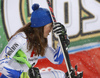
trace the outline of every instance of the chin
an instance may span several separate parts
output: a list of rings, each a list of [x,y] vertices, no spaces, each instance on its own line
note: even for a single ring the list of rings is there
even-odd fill
[[[44,38],[47,38],[47,36],[44,36]]]

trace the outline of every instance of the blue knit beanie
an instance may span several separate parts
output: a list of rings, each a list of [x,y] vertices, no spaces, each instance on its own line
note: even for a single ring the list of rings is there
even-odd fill
[[[31,17],[31,27],[41,27],[46,25],[52,22],[52,20],[49,10],[48,10],[44,8],[39,8],[39,4],[33,4],[32,8],[33,10]]]

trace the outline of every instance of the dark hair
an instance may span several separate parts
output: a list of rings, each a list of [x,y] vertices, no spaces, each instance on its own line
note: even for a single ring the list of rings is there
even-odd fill
[[[24,26],[17,31],[14,35],[12,35],[10,39],[15,35],[20,32],[24,32],[26,34],[28,41],[27,47],[28,51],[30,50],[34,50],[35,54],[35,55],[39,55],[43,56],[45,53],[45,49],[47,46],[47,38],[44,38],[44,26],[35,28],[31,27],[30,28],[31,22],[30,22]]]

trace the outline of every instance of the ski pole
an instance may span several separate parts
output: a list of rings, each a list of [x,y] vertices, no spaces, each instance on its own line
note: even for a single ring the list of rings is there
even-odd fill
[[[50,13],[54,24],[55,21],[56,23],[56,19],[54,14],[53,11],[51,4],[49,0],[47,0],[47,2],[49,7]],[[64,53],[62,45],[60,39],[60,37],[58,37],[58,39],[60,43],[63,53],[66,65],[66,66],[68,70],[69,73],[69,69],[70,65],[68,68],[68,65],[65,54]],[[71,78],[70,73],[69,74],[70,78]],[[67,53],[67,55],[68,55],[68,54]],[[68,57],[69,59],[69,56]]]
[[[72,68],[69,57],[68,50],[69,40],[67,34],[65,32],[65,35],[60,35],[58,36],[58,40],[60,43],[63,54],[66,66],[68,71],[68,76],[67,74],[68,78],[82,78],[83,74],[83,72],[82,72],[76,75],[78,76],[75,76],[75,71],[76,70],[78,69],[77,68],[77,66],[74,67],[76,68],[75,70],[73,68]],[[53,22],[53,25],[55,21],[56,23],[56,19],[54,14],[53,11],[51,4],[49,0],[47,0],[47,2],[50,12]],[[66,42],[66,40],[67,40],[67,41]]]

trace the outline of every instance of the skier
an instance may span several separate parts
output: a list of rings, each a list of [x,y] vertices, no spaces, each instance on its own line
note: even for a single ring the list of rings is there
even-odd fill
[[[43,75],[40,76],[39,72],[35,72],[36,75],[31,75],[34,73],[31,71],[35,70],[39,70],[36,68],[34,68],[38,60],[39,55],[44,56],[53,63],[56,64],[61,64],[63,60],[63,54],[62,54],[60,46],[58,45],[57,49],[55,50],[48,45],[47,42],[47,37],[52,29],[53,27],[53,23],[51,18],[50,13],[46,8],[43,8],[39,7],[39,4],[34,4],[32,7],[33,11],[31,17],[31,22],[30,22],[21,28],[13,35],[11,37],[8,43],[5,47],[0,55],[0,72],[2,73],[1,78],[19,78],[22,72],[26,72],[28,71],[30,77],[37,78],[37,74],[38,74],[40,78],[42,77],[45,78],[44,75]],[[55,23],[54,29],[56,29],[55,34],[58,35],[62,33],[62,31],[66,31],[65,30],[64,26],[60,23]],[[29,68],[30,65],[23,62],[25,60],[26,60],[33,66]],[[17,59],[21,57],[23,57],[23,59]],[[23,54],[18,54],[18,53],[22,53]],[[63,72],[62,74],[64,74]]]

